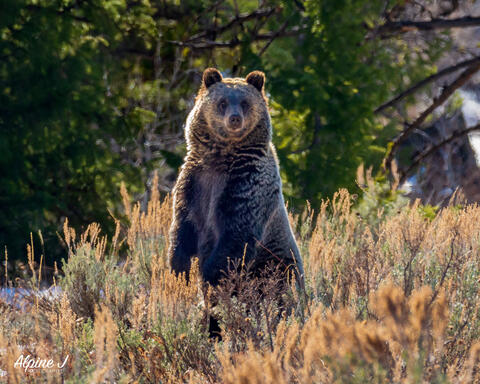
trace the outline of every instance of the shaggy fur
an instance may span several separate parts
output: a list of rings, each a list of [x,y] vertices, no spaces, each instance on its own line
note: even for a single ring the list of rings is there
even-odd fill
[[[303,270],[302,261],[288,219],[283,198],[277,158],[274,147],[271,142],[272,130],[264,89],[265,75],[257,70],[244,78],[223,78],[216,69],[206,69],[203,75],[202,85],[196,99],[195,106],[188,116],[185,129],[188,151],[174,190],[174,218],[171,229],[169,255],[172,269],[178,273],[189,271],[192,257],[197,256],[203,280],[215,285],[228,269],[230,261],[242,259],[246,263],[252,262],[257,271],[270,262],[280,263],[285,270],[294,270],[298,282],[303,282]]]

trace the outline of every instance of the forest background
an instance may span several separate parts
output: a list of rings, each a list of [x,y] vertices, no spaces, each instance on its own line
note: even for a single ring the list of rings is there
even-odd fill
[[[371,166],[378,181],[388,183],[383,198],[388,199],[393,188],[417,168],[415,153],[406,144],[411,133],[426,128],[437,115],[462,105],[457,90],[471,80],[480,67],[476,40],[458,40],[457,31],[480,25],[480,17],[474,16],[475,1],[344,0],[288,1],[186,0],[6,0],[0,7],[0,247],[7,250],[10,261],[24,258],[31,234],[49,266],[67,254],[58,234],[66,220],[79,231],[91,222],[99,222],[105,234],[113,235],[116,220],[123,220],[120,189],[123,182],[130,194],[145,207],[149,199],[154,173],[158,172],[160,193],[167,194],[171,189],[186,150],[182,127],[194,100],[203,69],[210,66],[218,67],[225,76],[245,76],[250,70],[264,70],[274,130],[274,140],[279,156],[285,196],[291,210],[300,212],[308,200],[314,209],[341,187],[362,194],[357,182],[357,168]],[[393,159],[405,165],[400,170]]]

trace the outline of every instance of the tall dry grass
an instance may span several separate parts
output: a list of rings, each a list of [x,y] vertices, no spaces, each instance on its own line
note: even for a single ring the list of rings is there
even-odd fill
[[[266,276],[253,279],[248,268],[232,269],[223,285],[214,290],[205,286],[194,262],[189,281],[170,272],[166,258],[171,212],[170,198],[162,200],[155,191],[144,213],[136,203],[132,205],[126,191],[121,189],[128,225],[118,223],[113,239],[104,238],[98,225],[92,224],[80,235],[65,223],[64,236],[68,257],[55,281],[62,291],[57,297],[44,297],[39,294],[41,258],[29,251],[30,278],[22,282],[33,294],[10,301],[0,300],[0,368],[7,373],[0,380],[16,383],[52,382],[190,383],[480,383],[480,208],[476,205],[451,205],[437,212],[420,204],[391,203],[386,210],[384,205],[354,205],[354,197],[343,189],[330,201],[325,201],[316,215],[309,208],[299,217],[291,216],[305,263],[305,291],[300,292],[295,284],[283,291],[274,267]],[[13,365],[21,354],[66,363],[63,369],[21,369]],[[209,338],[208,327],[212,316],[218,320],[222,329],[222,341]]]

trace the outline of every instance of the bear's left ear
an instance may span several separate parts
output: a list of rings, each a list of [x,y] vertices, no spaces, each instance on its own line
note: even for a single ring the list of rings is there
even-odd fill
[[[247,75],[246,80],[247,83],[253,85],[259,92],[263,93],[263,90],[265,82],[265,75],[263,72],[259,71],[254,71]]]

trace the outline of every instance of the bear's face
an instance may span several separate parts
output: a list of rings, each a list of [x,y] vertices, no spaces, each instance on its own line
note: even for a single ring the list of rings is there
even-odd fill
[[[206,69],[203,75],[203,82],[199,97],[197,101],[201,103],[200,108],[211,135],[221,141],[240,141],[256,129],[265,129],[265,121],[268,111],[263,89],[265,78],[263,73],[255,71],[250,74],[244,79],[239,78],[223,79],[217,69]]]

